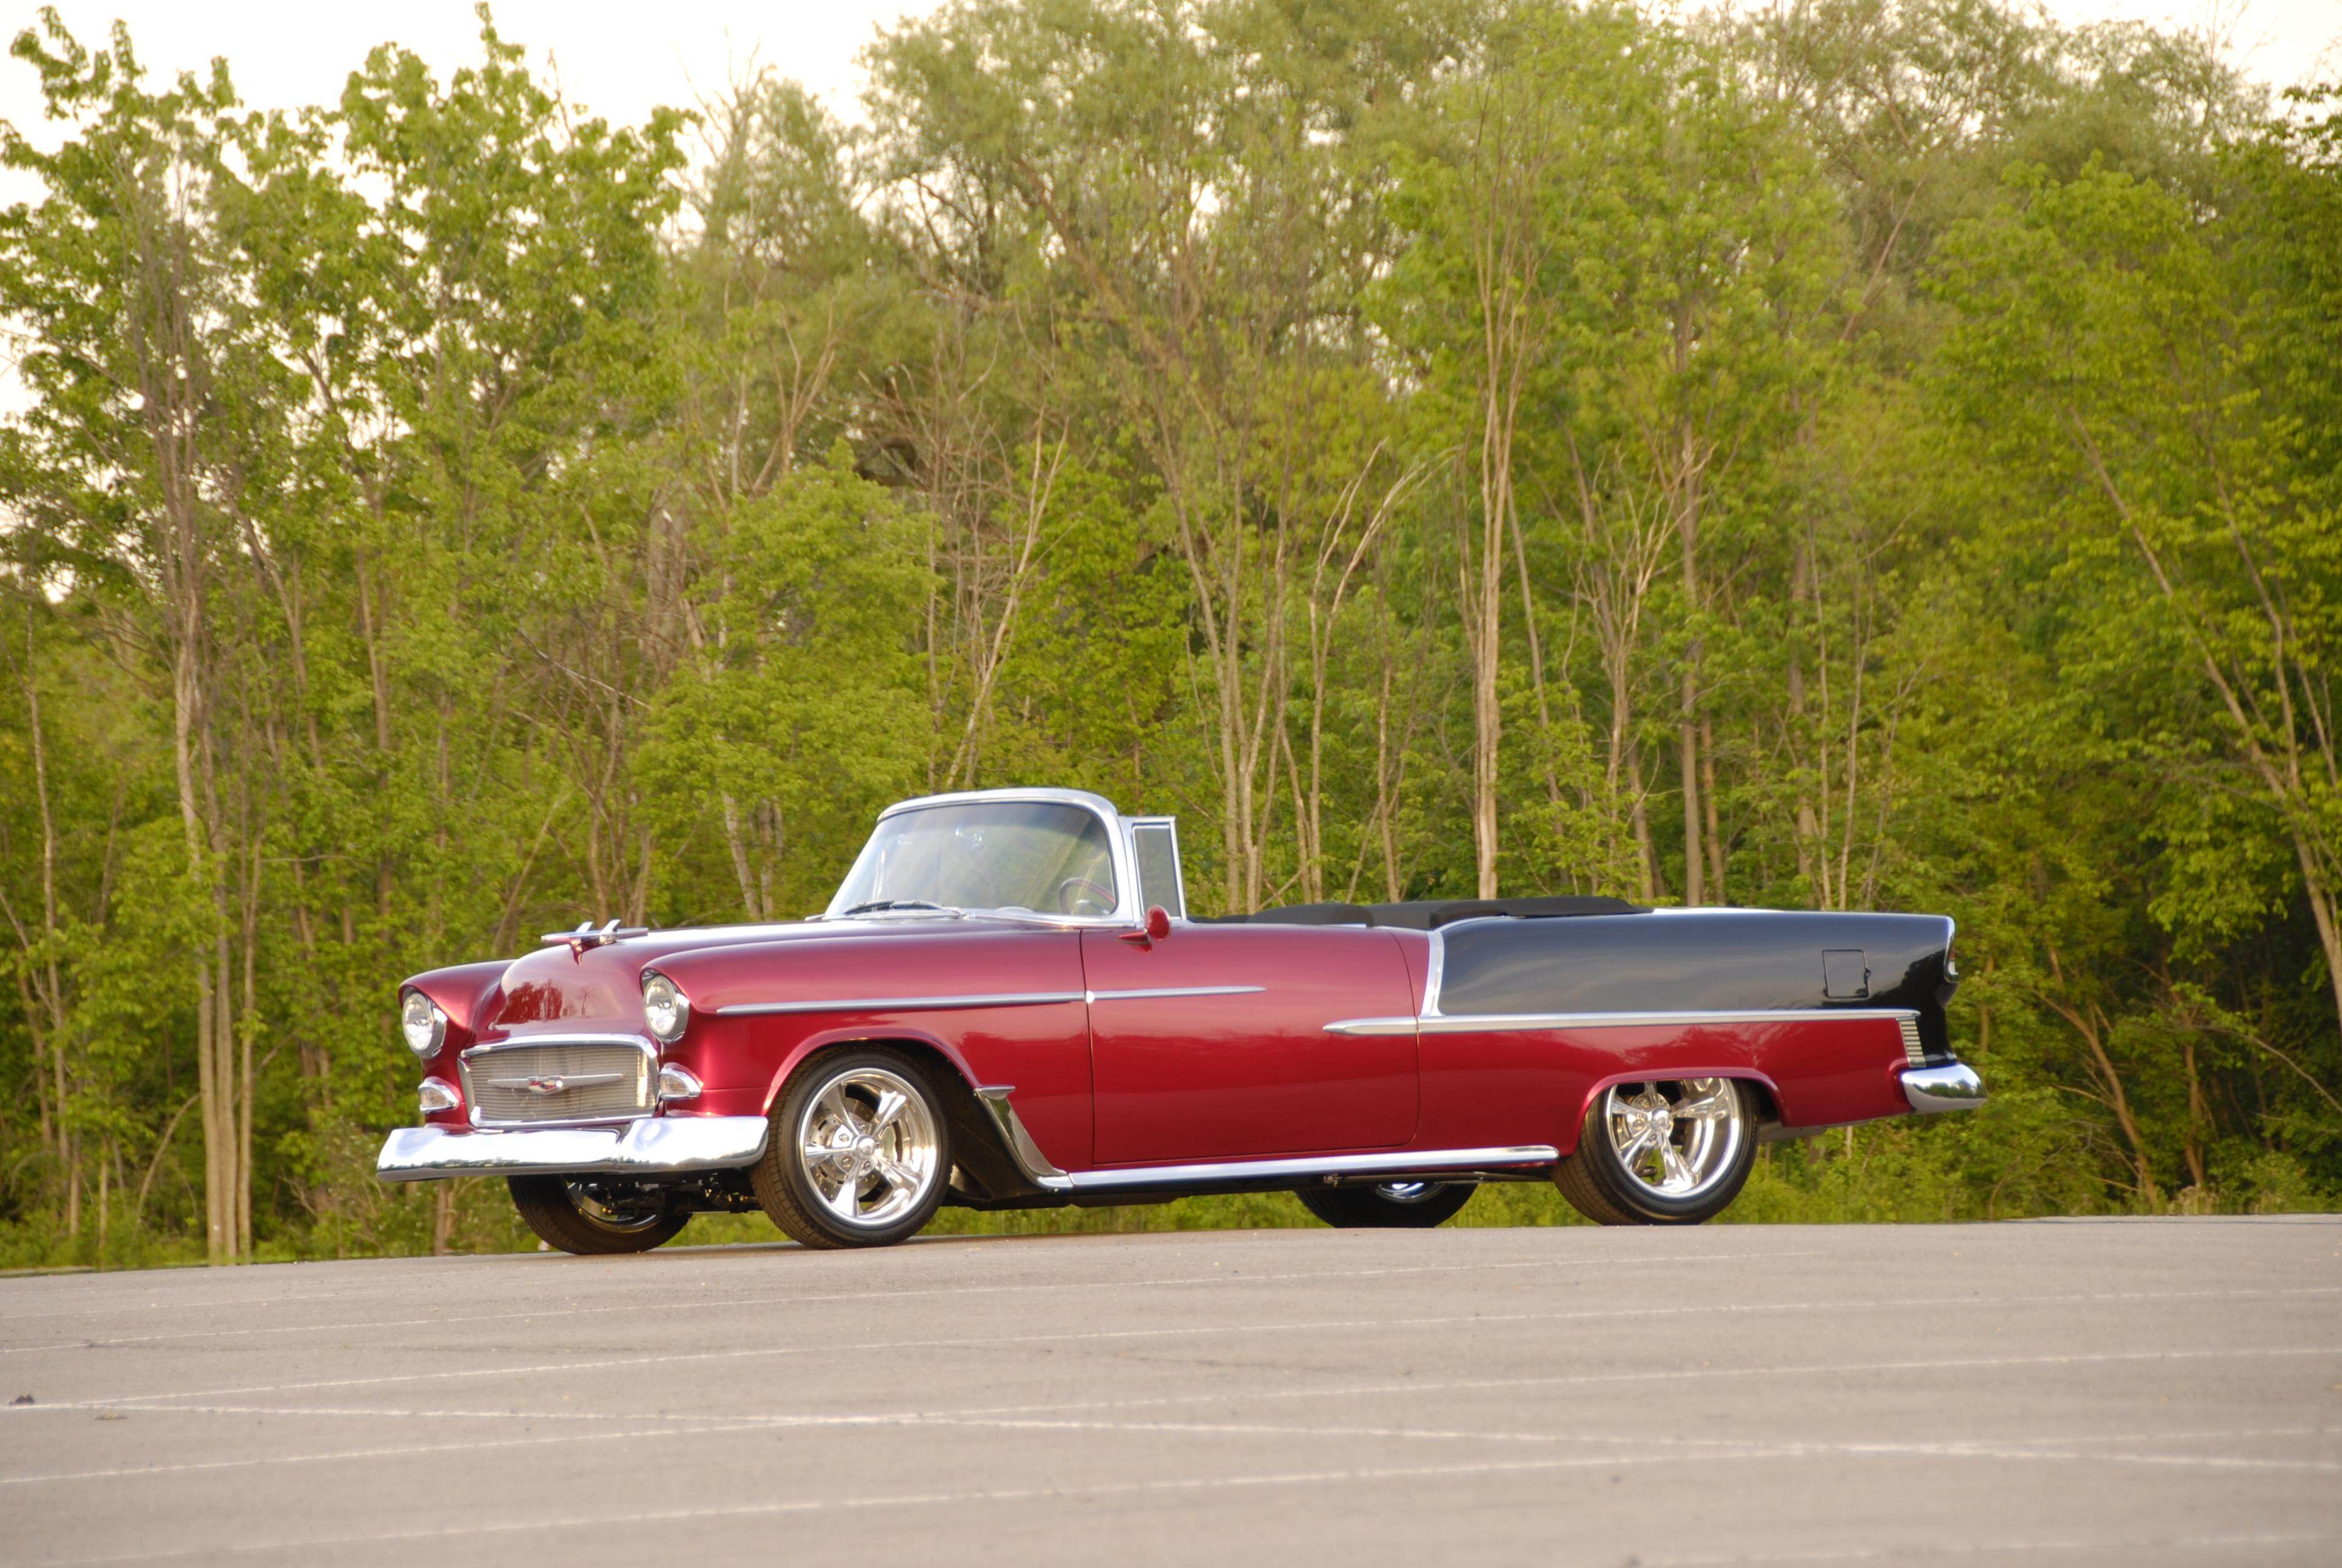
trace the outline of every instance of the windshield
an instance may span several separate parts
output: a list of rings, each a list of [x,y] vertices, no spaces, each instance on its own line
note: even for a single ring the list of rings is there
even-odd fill
[[[1117,902],[1108,832],[1098,815],[1079,806],[1047,802],[987,802],[919,808],[882,820],[828,910],[831,918],[861,909],[920,904],[1093,917],[1111,916]]]

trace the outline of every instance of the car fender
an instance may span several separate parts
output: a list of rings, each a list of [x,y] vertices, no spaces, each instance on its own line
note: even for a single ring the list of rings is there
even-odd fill
[[[1553,1140],[1565,1157],[1574,1154],[1587,1120],[1604,1094],[1621,1084],[1652,1082],[1652,1071],[1646,1068],[1636,1072],[1616,1073],[1595,1080],[1580,1100],[1576,1119]],[[1780,1102],[1779,1086],[1767,1073],[1742,1065],[1698,1067],[1671,1065],[1666,1069],[1667,1081],[1701,1078],[1732,1078],[1757,1084],[1767,1101],[1767,1117],[1777,1117]]]
[[[907,1044],[931,1048],[949,1063],[969,1091],[979,1085],[960,1047],[938,1033],[896,1023],[877,1026],[866,1022],[843,1023],[808,1034],[785,1053],[767,1083],[761,1100],[761,1114],[770,1116],[786,1083],[806,1059],[817,1053],[833,1047],[860,1044]]]

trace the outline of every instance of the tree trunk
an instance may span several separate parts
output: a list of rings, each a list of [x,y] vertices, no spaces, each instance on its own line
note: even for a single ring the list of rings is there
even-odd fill
[[[1696,635],[1686,647],[1680,684],[1678,732],[1685,863],[1685,904],[1696,907],[1707,902],[1701,798],[1699,691],[1701,642]],[[1676,517],[1681,550],[1686,616],[1696,623],[1703,609],[1697,559],[1698,520],[1696,479],[1691,472],[1690,438],[1687,432],[1684,437],[1686,473],[1677,476]]]
[[[1817,874],[1817,850],[1822,831],[1816,814],[1802,749],[1807,735],[1807,699],[1802,646],[1795,639],[1811,612],[1813,594],[1810,541],[1801,541],[1796,550],[1791,585],[1792,635],[1787,675],[1787,694],[1789,714],[1789,761],[1796,777],[1794,839],[1799,877],[1812,892]]]
[[[1703,713],[1699,725],[1702,799],[1704,816],[1704,840],[1708,858],[1709,896],[1717,905],[1728,903],[1726,876],[1726,853],[1719,824],[1714,744],[1710,717]]]

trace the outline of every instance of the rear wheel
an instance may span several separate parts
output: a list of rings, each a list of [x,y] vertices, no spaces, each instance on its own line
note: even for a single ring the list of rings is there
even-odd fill
[[[1439,1225],[1457,1213],[1470,1199],[1477,1183],[1416,1181],[1385,1183],[1373,1185],[1308,1189],[1296,1193],[1304,1207],[1323,1223],[1336,1228],[1428,1228]]]
[[[794,1074],[780,1096],[765,1156],[752,1168],[752,1182],[760,1204],[781,1230],[807,1247],[832,1248],[885,1245],[908,1239],[925,1226],[942,1201],[951,1164],[946,1107],[923,1068],[901,1050],[874,1046],[842,1049],[814,1056]]]
[[[521,1217],[538,1236],[552,1246],[576,1255],[598,1255],[646,1252],[669,1241],[687,1224],[690,1213],[675,1209],[670,1199],[630,1183],[555,1175],[515,1175],[508,1178],[508,1188]]]
[[[1686,1224],[1701,1223],[1719,1213],[1737,1197],[1754,1162],[1757,1105],[1752,1090],[1736,1079],[1706,1078],[1621,1084],[1603,1093],[1587,1116],[1576,1153],[1557,1168],[1555,1181],[1566,1200],[1585,1216],[1603,1224]]]

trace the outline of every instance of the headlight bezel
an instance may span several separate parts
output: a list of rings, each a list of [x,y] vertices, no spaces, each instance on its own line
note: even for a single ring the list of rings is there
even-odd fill
[[[445,1043],[448,1023],[446,1013],[426,994],[418,989],[409,988],[403,994],[400,1010],[400,1027],[404,1040],[409,1050],[420,1060],[428,1061],[438,1054]]]
[[[644,972],[641,986],[646,1025],[654,1038],[663,1045],[672,1045],[680,1040],[690,1026],[691,1006],[687,995],[673,979],[654,969]]]

